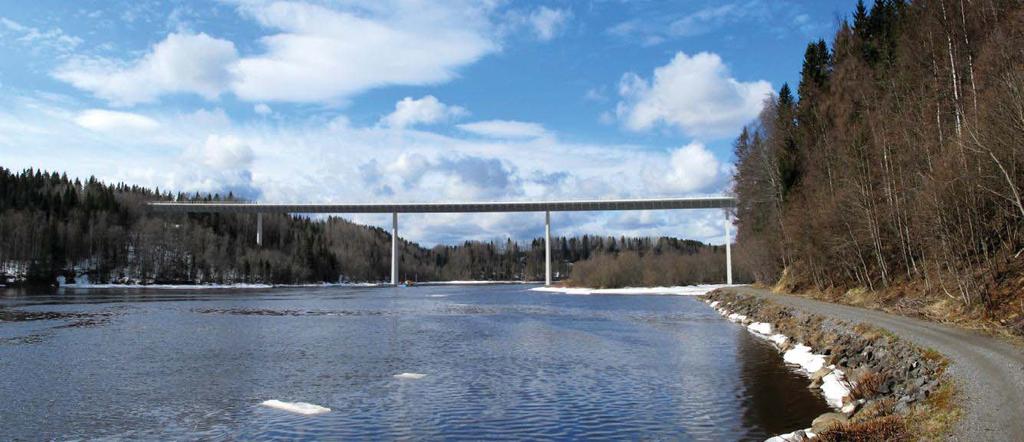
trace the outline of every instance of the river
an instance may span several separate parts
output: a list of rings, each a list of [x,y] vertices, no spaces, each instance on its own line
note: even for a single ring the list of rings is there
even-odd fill
[[[520,284],[481,286],[423,286],[407,288],[280,288],[256,290],[67,290],[37,295],[8,289],[0,292],[0,431],[2,439],[324,439],[605,439],[758,440],[808,426],[811,419],[828,410],[823,400],[807,388],[808,380],[785,365],[773,347],[720,316],[696,298],[681,296],[585,296],[535,292]],[[268,399],[318,404],[332,411],[317,415],[295,414],[260,405]],[[421,379],[398,379],[400,373],[424,374]]]

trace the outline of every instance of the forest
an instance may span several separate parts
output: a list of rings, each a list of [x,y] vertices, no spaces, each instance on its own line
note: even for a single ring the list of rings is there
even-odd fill
[[[1024,4],[1014,0],[877,0],[869,10],[861,1],[849,20],[841,22],[832,42],[819,41],[808,43],[796,91],[785,85],[768,102],[758,120],[747,127],[735,142],[736,165],[733,190],[737,198],[737,257],[759,282],[794,291],[814,292],[844,302],[888,304],[893,309],[925,315],[973,315],[1024,329],[1024,78]]]
[[[83,181],[52,172],[31,169],[16,173],[0,167],[0,284],[52,285],[60,275],[67,281],[85,278],[94,283],[258,283],[281,284],[384,281],[390,274],[390,234],[383,229],[355,224],[337,216],[320,218],[264,214],[263,247],[255,245],[256,224],[252,214],[160,214],[147,212],[146,201],[196,201],[235,200],[233,195],[176,194],[124,184],[106,184],[92,178]],[[544,279],[544,254],[543,237],[522,243],[509,239],[503,242],[468,241],[458,245],[440,245],[428,248],[400,239],[400,279],[415,281],[460,280],[510,280],[535,281]],[[635,238],[588,236],[552,238],[553,272],[557,280],[569,277],[575,263],[602,256],[614,256],[624,252],[669,260],[687,259],[713,269],[694,271],[700,282],[709,278],[724,279],[724,248],[676,238]]]

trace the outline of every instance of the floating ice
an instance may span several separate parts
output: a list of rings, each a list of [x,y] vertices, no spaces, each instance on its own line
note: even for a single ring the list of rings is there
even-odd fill
[[[405,372],[407,373],[402,373],[394,375],[394,378],[406,380],[416,380],[424,378],[427,375],[420,373],[413,373]]]
[[[442,294],[430,294],[432,295],[428,295],[428,297],[435,298],[444,298],[449,296],[450,295]]]
[[[309,403],[303,402],[286,402],[274,399],[275,400],[268,400],[261,403],[264,406],[294,413],[306,415],[315,415],[330,412],[332,409]]]
[[[757,333],[764,335],[770,335],[772,329],[771,324],[762,322],[755,322],[748,325],[747,327],[749,331]]]

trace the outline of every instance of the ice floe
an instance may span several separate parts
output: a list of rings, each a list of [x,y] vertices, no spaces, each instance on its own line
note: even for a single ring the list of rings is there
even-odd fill
[[[313,415],[326,413],[331,411],[332,409],[309,403],[303,402],[286,402],[274,399],[262,402],[261,405],[272,408],[299,414],[308,415]]]
[[[662,287],[647,287],[627,288],[605,289],[581,288],[559,287],[540,287],[532,288],[531,291],[546,292],[551,292],[576,295],[664,295],[697,296],[703,295],[718,288],[727,287],[727,285],[709,284],[703,285]]]
[[[398,379],[407,380],[416,380],[424,378],[427,374],[406,372],[394,375],[394,378]]]

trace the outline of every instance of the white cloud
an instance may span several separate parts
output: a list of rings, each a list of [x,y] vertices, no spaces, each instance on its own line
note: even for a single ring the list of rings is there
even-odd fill
[[[254,106],[253,110],[257,115],[266,116],[272,114],[272,110],[269,105],[263,103],[259,103]]]
[[[506,120],[489,120],[470,123],[460,124],[457,127],[462,130],[478,135],[494,138],[518,139],[535,138],[546,136],[548,133],[543,126],[537,123]]]
[[[691,56],[679,51],[667,65],[656,68],[650,81],[632,73],[625,74],[620,81],[619,92],[622,99],[617,105],[616,113],[627,129],[638,131],[647,130],[659,124],[677,127],[690,136],[714,138],[732,136],[745,124],[757,116],[763,106],[763,102],[773,90],[768,81],[741,82],[732,77],[719,56],[712,53],[703,52]]]
[[[722,164],[702,143],[696,142],[691,143],[671,152],[668,163],[668,172],[662,177],[657,177],[654,184],[669,191],[683,194],[706,190],[721,185],[727,174],[728,170],[724,168]]]
[[[78,88],[89,92],[116,105],[130,105],[155,101],[161,95],[176,93],[195,93],[210,99],[218,97],[229,85],[231,78],[229,67],[238,58],[233,42],[215,38],[205,34],[173,33],[155,45],[146,55],[135,61],[128,63],[102,58],[76,57],[63,64],[54,71],[53,76]]]
[[[487,33],[489,22],[480,7],[460,2],[447,2],[428,5],[403,2],[365,5],[360,11],[343,11],[299,2],[275,2],[246,5],[242,10],[266,28],[280,31],[260,39],[265,52],[239,61],[234,69],[236,77],[232,89],[240,98],[248,100],[304,102],[333,102],[372,88],[390,85],[422,85],[442,83],[456,77],[458,69],[499,48]]]
[[[239,59],[233,42],[204,34],[172,33],[136,61],[78,56],[63,64],[52,73],[54,77],[116,105],[129,105],[152,102],[164,95],[176,93],[194,93],[213,100],[227,90],[244,100],[255,102],[310,102],[335,104],[365,90],[392,85],[428,85],[446,82],[456,77],[459,69],[499,49],[489,17],[491,5],[459,1],[429,3],[397,1],[385,2],[346,2],[333,8],[302,2],[244,2],[237,8],[243,16],[253,19],[270,33],[260,38],[256,45],[261,51]],[[538,17],[539,23],[553,33],[557,23],[550,18]]]
[[[206,137],[205,141],[186,150],[182,156],[182,167],[174,171],[170,178],[170,185],[178,188],[186,187],[192,190],[225,194],[229,192],[244,198],[256,198],[262,193],[254,184],[251,169],[255,158],[254,153],[249,144],[234,134],[211,134]]]
[[[407,96],[395,104],[395,111],[380,120],[383,125],[396,128],[402,128],[422,124],[434,124],[448,121],[469,114],[466,110],[460,106],[448,105],[441,102],[435,97],[430,94],[419,99],[415,99]]]
[[[98,109],[89,109],[78,114],[74,119],[75,123],[82,127],[92,130],[101,131],[122,130],[126,129],[143,130],[149,130],[159,127],[159,123],[151,118],[139,114]]]
[[[562,29],[573,15],[569,10],[561,9],[553,9],[543,6],[541,6],[531,13],[529,17],[529,22],[538,39],[542,41],[548,41],[555,37]]]
[[[237,137],[232,135],[222,135],[212,134],[207,137],[204,143],[197,153],[197,157],[204,165],[215,168],[231,168],[248,167],[253,162],[253,152],[250,146]]]

